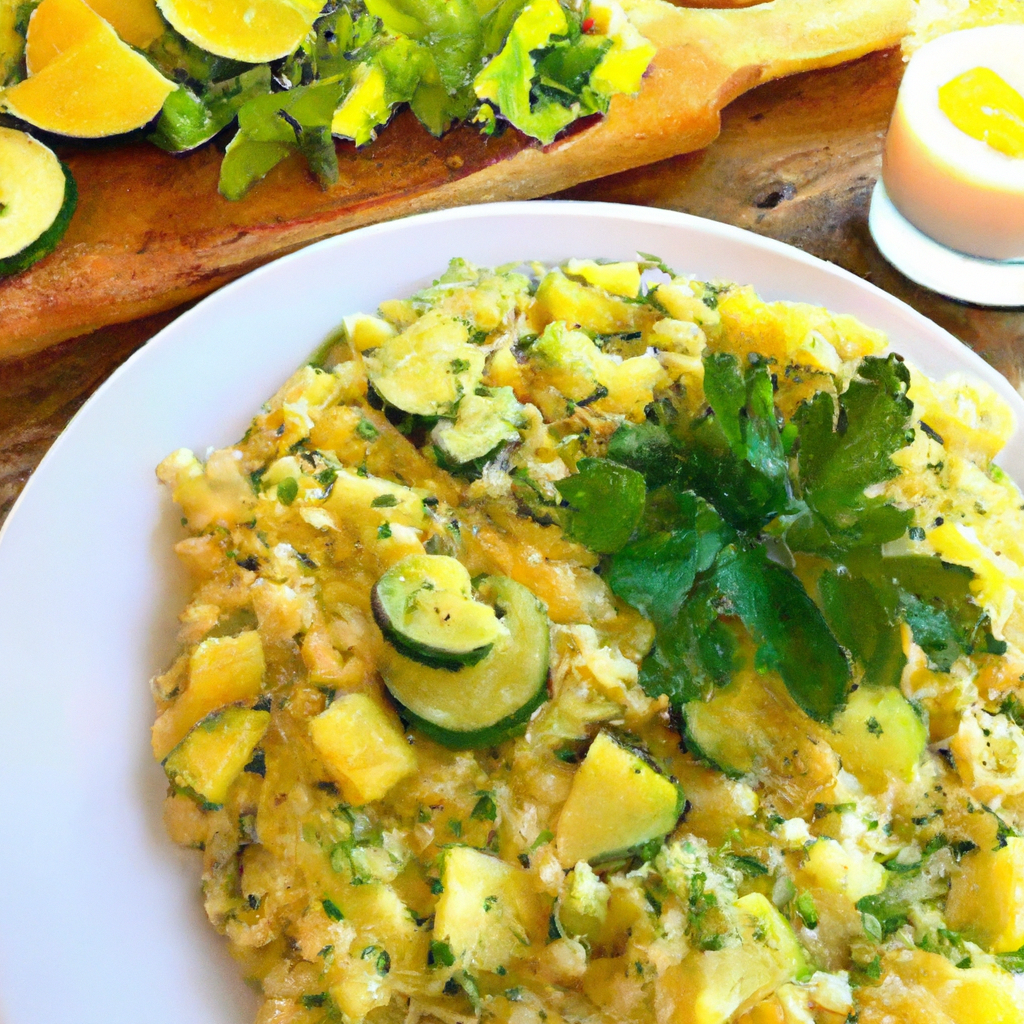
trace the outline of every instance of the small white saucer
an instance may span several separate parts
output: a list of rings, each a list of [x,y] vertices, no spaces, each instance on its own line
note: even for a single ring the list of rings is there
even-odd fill
[[[931,290],[954,299],[977,305],[1010,308],[1024,307],[1024,260],[996,261],[970,256],[951,249],[928,237],[906,220],[893,204],[880,178],[873,189],[869,215],[869,229],[882,255],[898,270],[913,281]]]

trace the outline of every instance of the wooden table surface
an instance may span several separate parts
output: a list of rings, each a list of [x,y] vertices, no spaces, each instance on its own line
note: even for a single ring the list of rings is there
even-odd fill
[[[899,53],[882,53],[830,70],[810,73],[772,83],[744,95],[724,112],[722,135],[706,150],[579,186],[557,197],[630,203],[682,211],[730,223],[787,242],[842,266],[903,299],[978,351],[1018,387],[1024,374],[1024,311],[987,310],[943,299],[914,285],[886,263],[868,235],[867,216],[870,192],[879,173],[881,146],[903,67]],[[0,362],[0,523],[7,514],[20,490],[55,438],[89,395],[135,350],[181,312],[184,308],[94,333],[24,359]]]

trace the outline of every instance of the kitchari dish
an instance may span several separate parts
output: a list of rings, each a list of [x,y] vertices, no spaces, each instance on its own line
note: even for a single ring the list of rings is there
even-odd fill
[[[638,262],[480,269],[457,259],[431,288],[356,316],[261,409],[241,442],[200,459],[181,449],[160,465],[189,535],[175,546],[196,587],[180,619],[181,656],[152,683],[158,710],[152,745],[170,780],[164,820],[175,842],[202,850],[205,909],[263,998],[259,1024],[401,1020],[741,1024],[1008,1024],[1024,1017],[1024,586],[1024,504],[1018,488],[991,462],[1013,430],[1012,413],[991,389],[963,377],[935,383],[886,350],[887,338],[851,317],[802,304],[763,302],[750,287],[692,280],[645,256]]]

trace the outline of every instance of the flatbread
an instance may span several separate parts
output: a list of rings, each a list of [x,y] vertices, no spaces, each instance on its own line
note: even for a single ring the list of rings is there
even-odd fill
[[[221,153],[210,146],[184,157],[173,157],[147,144],[79,150],[65,156],[80,186],[80,207],[59,250],[24,274],[0,282],[0,357],[19,356],[98,328],[164,310],[205,293],[261,263],[304,244],[366,224],[423,211],[471,203],[537,197],[586,181],[701,148],[718,135],[721,109],[744,91],[779,76],[831,66],[899,43],[909,29],[915,0],[778,0],[757,6],[731,9],[676,8],[661,0],[626,0],[629,17],[658,50],[638,96],[615,96],[607,117],[588,120],[546,148],[512,129],[491,140],[465,125],[435,140],[405,111],[362,151],[339,142],[340,182],[323,192],[296,158],[280,165],[241,202],[227,202],[216,192]]]

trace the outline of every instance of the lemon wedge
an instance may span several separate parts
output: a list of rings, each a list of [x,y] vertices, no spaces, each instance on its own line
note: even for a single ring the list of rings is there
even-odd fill
[[[323,5],[317,0],[158,0],[159,9],[171,26],[191,42],[215,55],[250,63],[262,63],[291,54],[309,32]]]
[[[29,22],[26,45],[30,77],[2,93],[2,107],[33,126],[55,133],[87,139],[121,134],[139,128],[154,118],[175,85],[160,74],[143,56],[120,39],[112,27],[81,0],[43,0]]]
[[[144,49],[163,33],[165,27],[157,9],[155,0],[88,0],[89,6],[101,17],[110,23],[122,40],[139,49]]]

